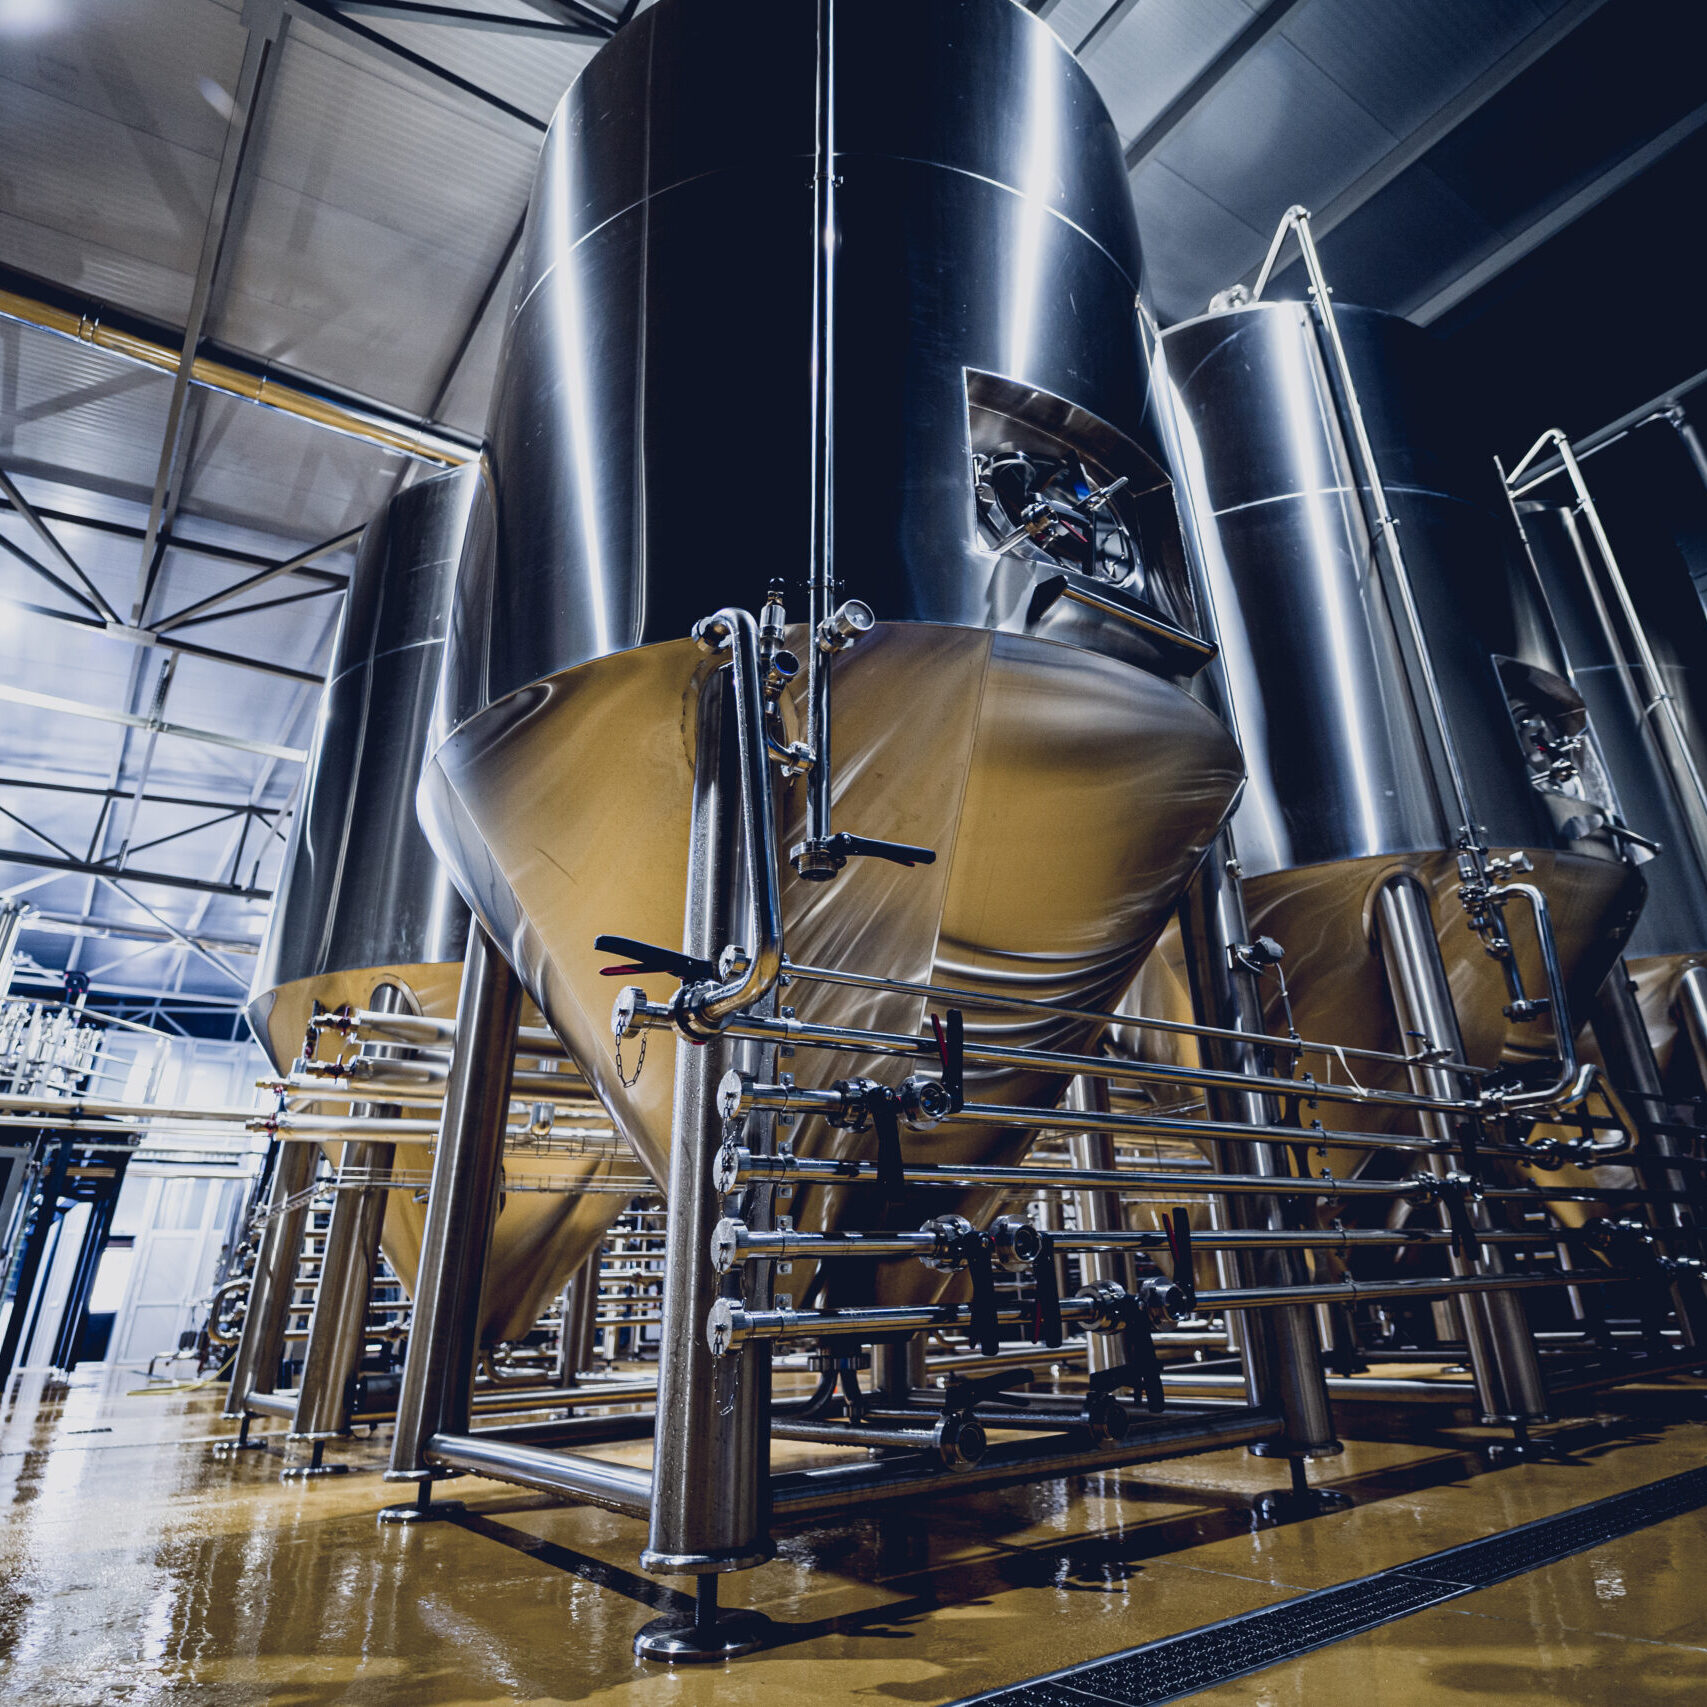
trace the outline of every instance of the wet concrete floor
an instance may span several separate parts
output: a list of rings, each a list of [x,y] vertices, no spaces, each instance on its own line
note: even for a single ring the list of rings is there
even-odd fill
[[[459,1707],[476,1704],[941,1703],[1288,1598],[1707,1463],[1707,1403],[1697,1390],[1603,1398],[1596,1414],[1561,1426],[1550,1458],[1489,1463],[1485,1435],[1447,1430],[1384,1440],[1380,1419],[1350,1431],[1345,1455],[1312,1467],[1313,1480],[1351,1495],[1349,1509],[1266,1527],[1252,1517],[1252,1500],[1284,1479],[1279,1467],[1234,1451],[783,1531],[773,1563],[727,1582],[726,1603],[757,1606],[776,1622],[771,1648],[726,1666],[668,1674],[633,1660],[632,1632],[691,1584],[660,1584],[639,1574],[640,1523],[466,1478],[453,1491],[468,1502],[467,1518],[405,1529],[376,1524],[374,1512],[400,1495],[380,1479],[384,1438],[334,1448],[355,1474],[281,1484],[277,1450],[216,1458],[219,1391],[136,1397],[134,1374],[96,1369],[57,1389],[23,1377],[0,1426],[0,1701],[23,1707],[277,1704],[281,1707]],[[1196,1698],[1217,1707],[1354,1706],[1707,1703],[1707,1511],[1679,1518]]]

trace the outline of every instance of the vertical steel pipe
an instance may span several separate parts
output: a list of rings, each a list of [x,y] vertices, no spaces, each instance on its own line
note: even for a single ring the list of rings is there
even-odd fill
[[[433,1475],[423,1452],[433,1434],[468,1432],[482,1289],[495,1216],[522,992],[519,980],[479,923],[471,927],[459,999],[452,1063],[432,1173],[408,1348],[387,1479],[423,1482]]]
[[[1074,1194],[1081,1231],[1124,1231],[1125,1221],[1121,1197],[1113,1190],[1088,1190]],[[1079,1261],[1085,1283],[1115,1282],[1130,1291],[1134,1285],[1134,1266],[1130,1252],[1112,1250],[1084,1253]],[[1068,1143],[1072,1165],[1078,1169],[1104,1171],[1116,1168],[1114,1140],[1111,1133],[1079,1131],[1070,1133]],[[1086,1113],[1109,1113],[1112,1107],[1106,1080],[1081,1075],[1071,1082],[1064,1103],[1065,1108]],[[1100,1372],[1121,1362],[1123,1354],[1117,1335],[1094,1334],[1087,1336],[1087,1365],[1090,1373]]]
[[[1456,1060],[1463,1060],[1463,1043],[1427,894],[1416,878],[1401,872],[1383,883],[1375,898],[1375,929],[1399,1033],[1424,1039]],[[1512,1293],[1492,1292],[1458,1299],[1479,1400],[1486,1416],[1525,1422],[1549,1417],[1549,1399],[1523,1303]],[[1436,1065],[1411,1068],[1412,1088],[1429,1096],[1456,1097],[1464,1090],[1451,1070]],[[1455,1275],[1497,1275],[1503,1271],[1497,1248],[1483,1245],[1480,1259],[1454,1253],[1450,1261]],[[1451,1142],[1457,1137],[1445,1116],[1421,1115],[1424,1135]],[[1449,1156],[1431,1152],[1427,1159],[1431,1171],[1442,1178],[1453,1172]],[[1487,1208],[1477,1202],[1466,1205],[1473,1227],[1489,1227]]]
[[[394,1144],[353,1140],[344,1144],[325,1243],[290,1439],[320,1442],[348,1433],[353,1389],[367,1339],[367,1315],[379,1266],[380,1240],[387,1203],[387,1188],[362,1182],[393,1167]],[[407,1006],[403,991],[387,982],[374,991],[369,1007],[378,1012],[394,1012]],[[392,1104],[352,1105],[352,1117],[395,1118],[403,1112]]]
[[[1613,1087],[1625,1093],[1637,1118],[1644,1160],[1639,1169],[1643,1185],[1654,1191],[1690,1196],[1693,1176],[1665,1164],[1681,1150],[1671,1133],[1652,1128],[1666,1123],[1669,1112],[1662,1076],[1625,961],[1619,960],[1597,994],[1590,1023]],[[1670,1288],[1675,1319],[1686,1346],[1707,1345],[1707,1295],[1697,1274],[1675,1275]],[[1676,1006],[1680,1030],[1695,1049],[1697,1031],[1707,1041],[1707,972],[1694,967],[1681,979]],[[1661,1237],[1692,1232],[1693,1219],[1686,1201],[1656,1202],[1652,1220]]]
[[[891,1405],[905,1405],[916,1391],[923,1389],[927,1383],[927,1363],[925,1339],[923,1335],[915,1335],[900,1343],[880,1343],[872,1347],[872,1389]]]
[[[1217,839],[1180,907],[1180,924],[1192,1001],[1199,1024],[1254,1033],[1265,1029],[1255,976],[1236,961],[1233,950],[1251,939],[1231,836],[1225,830]],[[1314,1312],[1306,1306],[1289,1306],[1261,1313],[1241,1325],[1240,1348],[1250,1403],[1282,1413],[1285,1428],[1279,1437],[1252,1448],[1295,1458],[1338,1452]],[[1285,1159],[1272,1145],[1221,1140],[1211,1146],[1218,1170],[1284,1175]],[[1280,1117],[1272,1099],[1258,1092],[1209,1091],[1207,1097],[1211,1118],[1272,1126]],[[1239,1253],[1240,1285],[1288,1285],[1302,1279],[1295,1251]],[[1250,1044],[1205,1040],[1205,1055],[1213,1066],[1255,1075],[1266,1070],[1261,1050]],[[1227,1214],[1240,1225],[1278,1229],[1285,1225],[1285,1208],[1278,1198],[1228,1199]]]
[[[729,1069],[748,1065],[742,1044],[715,1036],[698,1047],[678,1047],[673,1117],[653,1497],[643,1568],[667,1574],[703,1574],[752,1568],[770,1557],[768,1448],[769,1348],[754,1348],[729,1358],[713,1359],[706,1340],[706,1320],[722,1288],[711,1258],[711,1236],[723,1209],[713,1169],[724,1131],[716,1100],[719,1081]],[[718,669],[708,678],[699,701],[684,940],[685,953],[715,962],[748,913],[744,884],[739,750],[730,670]]]
[[[277,1146],[266,1223],[256,1260],[223,1414],[233,1419],[245,1417],[247,1396],[275,1392],[285,1349],[285,1337],[295,1293],[308,1214],[306,1195],[312,1184],[320,1156],[313,1145],[275,1140]]]
[[[1677,1018],[1690,1049],[1702,1083],[1707,1086],[1707,967],[1693,965],[1684,974],[1680,982],[1676,1004]]]
[[[559,1335],[556,1384],[563,1389],[575,1386],[581,1373],[591,1367],[594,1352],[601,1252],[597,1249],[565,1283],[559,1298]]]

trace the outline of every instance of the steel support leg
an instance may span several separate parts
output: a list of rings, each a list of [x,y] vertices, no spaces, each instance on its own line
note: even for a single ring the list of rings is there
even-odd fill
[[[306,1201],[291,1202],[304,1197],[312,1184],[320,1155],[317,1145],[280,1141],[268,1204],[267,1219],[256,1260],[223,1414],[245,1424],[239,1440],[220,1445],[258,1446],[262,1443],[249,1440],[247,1398],[251,1393],[270,1394],[276,1390],[300,1264],[308,1211]]]
[[[1093,1190],[1074,1194],[1080,1230],[1100,1232],[1125,1231],[1124,1207],[1117,1191]],[[1096,1251],[1080,1255],[1081,1274],[1088,1285],[1114,1281],[1129,1291],[1134,1288],[1134,1267],[1130,1253],[1122,1251]],[[1109,1171],[1117,1166],[1113,1136],[1106,1132],[1074,1132],[1069,1135],[1070,1162],[1075,1169]],[[1108,1113],[1112,1107],[1106,1080],[1081,1075],[1071,1082],[1063,1105],[1068,1109],[1088,1113]],[[1087,1372],[1095,1374],[1119,1364],[1125,1356],[1118,1336],[1107,1334],[1087,1334]]]
[[[724,1134],[715,1094],[725,1072],[753,1061],[747,1048],[719,1037],[699,1046],[679,1043],[677,1049],[652,1507],[643,1567],[659,1573],[703,1576],[755,1567],[775,1552],[768,1532],[770,1348],[750,1348],[735,1356],[713,1359],[704,1334],[708,1314],[722,1287],[710,1257],[711,1234],[723,1210],[713,1165]],[[729,671],[719,670],[709,680],[700,700],[684,944],[686,953],[715,961],[745,918],[740,770]],[[764,1621],[753,1614],[727,1614],[707,1620],[658,1619],[638,1633],[634,1647],[640,1656],[673,1662],[720,1659],[756,1647]]]
[[[1280,1410],[1286,1422],[1283,1435],[1252,1450],[1295,1458],[1333,1455],[1342,1449],[1335,1435],[1314,1312],[1306,1306],[1291,1306],[1249,1314],[1241,1326],[1240,1346],[1250,1403]],[[1181,905],[1180,922],[1193,1004],[1200,1025],[1253,1032],[1264,1030],[1261,1002],[1254,975],[1235,961],[1233,949],[1251,938],[1230,838],[1224,833],[1216,841]],[[1296,1252],[1280,1251],[1240,1253],[1239,1285],[1293,1284],[1302,1279]],[[1223,1141],[1214,1146],[1218,1168],[1277,1176],[1287,1172],[1284,1155],[1268,1144]],[[1280,1111],[1261,1093],[1210,1092],[1211,1118],[1277,1124]],[[1217,1068],[1257,1073],[1265,1070],[1261,1051],[1252,1045],[1205,1040],[1205,1059]],[[1228,1217],[1243,1225],[1283,1228],[1285,1212],[1280,1199],[1232,1199],[1227,1202]]]
[[[471,927],[459,1000],[452,1061],[433,1167],[388,1479],[422,1483],[417,1503],[381,1512],[383,1521],[407,1521],[431,1515],[427,1485],[435,1473],[425,1460],[425,1447],[434,1434],[469,1431],[482,1290],[495,1216],[522,990],[518,978],[477,921]]]
[[[388,1195],[386,1187],[360,1183],[393,1167],[394,1144],[351,1141],[344,1145],[323,1256],[290,1440],[312,1442],[323,1449],[324,1442],[348,1433],[354,1387],[367,1340],[367,1318],[380,1261],[380,1242]],[[387,982],[374,991],[368,1006],[377,1012],[396,1012],[409,1006],[403,991]],[[318,1449],[309,1465],[290,1467],[281,1474],[298,1477],[344,1472],[348,1466],[324,1463]],[[396,1117],[403,1111],[393,1105],[351,1105],[354,1117]]]
[[[1626,964],[1620,959],[1597,994],[1590,1023],[1614,1088],[1628,1092],[1638,1123],[1665,1122],[1670,1112],[1659,1067]],[[1691,1197],[1699,1176],[1664,1165],[1681,1147],[1669,1133],[1644,1129],[1641,1135],[1645,1161],[1639,1170],[1643,1184],[1652,1190]],[[1672,1310],[1685,1346],[1707,1346],[1707,1294],[1698,1275],[1678,1275],[1671,1284]],[[1681,1034],[1697,1049],[1697,1039],[1707,1044],[1707,968],[1691,968],[1681,980],[1677,1005]],[[1694,1218],[1686,1201],[1655,1204],[1652,1219],[1661,1239],[1674,1245],[1674,1255],[1694,1256]]]
[[[64,1185],[75,1137],[71,1133],[61,1134],[42,1176],[42,1182],[22,1241],[15,1273],[12,1308],[4,1336],[0,1340],[0,1398],[3,1394],[19,1357],[39,1302],[35,1293],[52,1233],[59,1197]]]
[[[1463,1044],[1427,893],[1414,877],[1401,873],[1383,884],[1375,900],[1375,926],[1394,1014],[1401,1034],[1420,1035],[1455,1059],[1464,1060]],[[1478,1399],[1485,1417],[1523,1425],[1550,1417],[1550,1402],[1522,1299],[1511,1293],[1492,1292],[1458,1299]],[[1447,1068],[1422,1066],[1410,1069],[1413,1088],[1421,1094],[1446,1098],[1461,1097],[1464,1087]],[[1498,1249],[1484,1244],[1479,1258],[1453,1254],[1453,1273],[1495,1275],[1503,1271]],[[1451,1142],[1457,1138],[1448,1117],[1426,1113],[1420,1117],[1425,1136]],[[1473,1227],[1486,1229],[1491,1223],[1485,1206],[1473,1202],[1467,1206]],[[1452,1171],[1450,1157],[1436,1153],[1427,1157],[1430,1170],[1442,1178]]]
[[[575,1387],[581,1373],[591,1367],[595,1337],[601,1251],[595,1250],[565,1284],[559,1298],[559,1318],[560,1322],[556,1384],[562,1388]]]

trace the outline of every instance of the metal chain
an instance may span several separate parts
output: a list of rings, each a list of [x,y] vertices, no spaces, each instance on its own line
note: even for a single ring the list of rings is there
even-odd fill
[[[642,1032],[641,1041],[632,1076],[626,1075],[622,1064],[621,1035],[615,1039],[615,1062],[620,1082],[625,1089],[632,1089],[638,1081],[645,1063],[649,1032]]]

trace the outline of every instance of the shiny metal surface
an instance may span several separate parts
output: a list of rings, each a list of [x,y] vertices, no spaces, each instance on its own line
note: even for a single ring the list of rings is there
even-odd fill
[[[359,1141],[344,1144],[338,1162],[341,1188],[334,1193],[322,1254],[291,1433],[296,1440],[323,1441],[349,1431],[353,1381],[360,1367],[367,1340],[368,1309],[378,1265],[388,1194],[383,1188],[356,1183],[392,1168],[395,1144]],[[403,1008],[409,998],[394,985],[384,984],[372,993],[372,1006],[383,1013]],[[399,1113],[393,1105],[352,1105],[352,1113],[383,1117]]]
[[[1662,561],[1626,551],[1617,559],[1629,606],[1619,596],[1586,518],[1574,508],[1528,499],[1517,506],[1534,569],[1567,655],[1573,681],[1586,702],[1625,822],[1659,848],[1641,867],[1649,895],[1626,950],[1645,1020],[1662,1068],[1670,1078],[1682,978],[1707,955],[1707,822],[1691,770],[1676,748],[1677,733],[1693,754],[1707,749],[1707,618],[1688,578]],[[1629,615],[1633,614],[1658,678],[1649,682]],[[1658,716],[1655,691],[1667,692],[1676,721]]]
[[[1304,1032],[1390,1048],[1398,1045],[1370,949],[1372,900],[1385,876],[1404,868],[1429,888],[1469,1059],[1482,1065],[1547,1047],[1546,1028],[1509,1025],[1499,972],[1461,921],[1452,848],[1458,828],[1392,590],[1374,552],[1329,372],[1303,303],[1263,302],[1174,326],[1163,337],[1187,487],[1212,589],[1237,727],[1253,774],[1234,823],[1252,927],[1282,941],[1297,1020]],[[1514,539],[1506,539],[1498,483],[1460,448],[1449,378],[1431,341],[1413,325],[1372,311],[1336,305],[1336,318],[1414,585],[1418,614],[1475,815],[1491,847],[1529,850],[1551,909],[1575,1006],[1590,1000],[1634,922],[1642,883],[1606,828],[1607,784],[1591,754],[1577,777],[1558,780],[1530,758],[1517,719],[1540,708],[1553,735],[1580,721],[1563,650]],[[1519,928],[1516,944],[1527,987],[1541,988],[1542,968],[1529,932]]]
[[[1198,1020],[1226,1031],[1259,1031],[1263,1025],[1261,995],[1252,972],[1237,963],[1229,950],[1252,939],[1242,885],[1235,873],[1230,834],[1224,831],[1190,886],[1180,908],[1178,935],[1185,961],[1184,976]],[[1319,1336],[1311,1310],[1287,1305],[1252,1321],[1236,1316],[1230,1324],[1250,1403],[1277,1408],[1284,1424],[1273,1450],[1294,1458],[1335,1454],[1339,1449],[1324,1377]],[[1293,1286],[1306,1273],[1297,1254],[1280,1249],[1230,1254],[1220,1262],[1222,1280],[1236,1286]],[[1283,1184],[1289,1171],[1284,1151],[1272,1144],[1220,1140],[1205,1145],[1218,1170],[1241,1168]],[[1205,1102],[1212,1118],[1272,1126],[1280,1111],[1275,1097],[1223,1087],[1206,1091]],[[1279,1195],[1218,1200],[1217,1223],[1262,1230],[1284,1228],[1288,1211]],[[1257,1079],[1271,1066],[1257,1046],[1220,1039],[1200,1045],[1207,1066]]]
[[[1123,1232],[1127,1223],[1119,1194],[1111,1191],[1089,1191],[1076,1194],[1077,1218],[1082,1232]],[[1074,1169],[1106,1171],[1117,1166],[1113,1137],[1106,1131],[1075,1130],[1068,1136],[1069,1158]],[[1087,1254],[1080,1263],[1086,1285],[1115,1281],[1130,1292],[1134,1284],[1134,1270],[1130,1255],[1117,1248]],[[1111,1110],[1107,1081],[1081,1076],[1070,1082],[1063,1106],[1078,1111],[1106,1115]],[[1112,1367],[1123,1360],[1122,1348],[1109,1336],[1089,1335],[1086,1348],[1088,1370],[1093,1374]]]
[[[1427,891],[1415,877],[1401,872],[1385,881],[1376,897],[1375,922],[1393,1013],[1402,1033],[1421,1035],[1454,1059],[1464,1059],[1446,966],[1441,956]],[[1516,1417],[1528,1421],[1546,1420],[1551,1409],[1535,1346],[1521,1301],[1508,1292],[1459,1297],[1459,1314],[1483,1414],[1488,1417]],[[1411,1070],[1413,1089],[1445,1097],[1461,1093],[1459,1076],[1440,1066],[1419,1066]],[[1483,1248],[1478,1258],[1453,1251],[1450,1270],[1456,1275],[1498,1275],[1504,1270],[1497,1250]],[[1472,1227],[1487,1228],[1492,1218],[1480,1202],[1464,1206]],[[1451,1136],[1449,1124],[1439,1115],[1422,1116],[1424,1131],[1440,1137]],[[1445,1156],[1429,1155],[1428,1166],[1438,1177],[1447,1177],[1453,1169]],[[1451,1225],[1443,1204],[1440,1224]]]
[[[805,962],[1103,1007],[1119,998],[1234,795],[1242,768],[1227,732],[1171,674],[1196,666],[1139,627],[1043,589],[1063,567],[1029,542],[999,554],[973,478],[972,454],[1071,454],[1089,477],[1128,479],[1113,503],[1143,559],[1106,585],[1186,631],[1198,607],[1162,462],[1134,299],[1142,267],[1116,135],[1084,75],[1044,25],[1003,0],[827,5],[834,54],[835,287],[826,358],[834,365],[827,496],[839,595],[867,601],[878,625],[834,660],[832,809],[837,827],[934,848],[929,868],[854,859],[830,885],[783,877],[787,948]],[[617,1074],[595,934],[679,943],[704,657],[682,636],[726,603],[756,609],[777,577],[795,619],[785,643],[806,657],[805,586],[812,560],[814,194],[816,9],[767,0],[749,22],[767,33],[762,61],[731,36],[708,0],[661,0],[601,52],[564,102],[543,154],[491,424],[489,466],[447,651],[440,740],[423,780],[422,817],[440,853],[656,1178],[667,1178],[674,1037],[654,1033],[637,1084]],[[919,995],[800,984],[783,996],[803,1017],[918,1032],[927,1007]],[[980,1009],[967,1002],[968,1036],[1074,1046],[1090,1026]],[[968,1092],[986,1100],[1055,1100],[1067,1075],[978,1071]],[[809,1191],[796,1206],[803,1226],[882,1215],[858,1193]],[[1017,1159],[1027,1134],[935,1133],[930,1153]],[[779,796],[779,847],[805,839],[807,782],[796,777]],[[809,1120],[795,1135],[804,1153],[850,1153],[871,1144]],[[811,726],[802,681],[782,710],[790,740]],[[735,252],[739,272],[705,267],[706,254]],[[987,1209],[977,1194],[939,1208]]]
[[[677,1052],[673,1120],[677,1140],[671,1151],[657,1405],[656,1453],[645,1568],[670,1573],[706,1574],[752,1568],[774,1553],[768,1530],[769,1348],[754,1347],[732,1362],[714,1360],[705,1343],[704,1323],[722,1289],[722,1277],[713,1266],[710,1243],[725,1202],[713,1169],[724,1128],[717,1097],[720,1080],[732,1067],[758,1067],[761,1047],[720,1036]],[[699,723],[704,751],[695,772],[684,950],[703,959],[714,958],[746,913],[749,896],[742,842],[743,745],[736,736],[736,681],[719,671],[704,684]],[[753,1289],[769,1303],[768,1270],[754,1277]],[[756,1210],[760,1192],[743,1196]]]
[[[319,1151],[307,1144],[281,1143],[277,1150],[266,1225],[255,1262],[247,1307],[226,1398],[225,1415],[242,1418],[249,1395],[275,1392],[285,1348],[285,1333],[294,1293],[307,1213],[306,1191],[314,1179]]]
[[[475,489],[475,473],[461,471],[426,480],[402,493],[367,527],[353,572],[315,743],[251,997],[250,1021],[276,1067],[283,1071],[301,1050],[312,1003],[366,1005],[383,972],[412,993],[416,1005],[429,1012],[452,1012],[468,922],[467,910],[418,826],[413,801],[438,682],[451,594]]]
[[[482,1287],[497,1208],[512,1057],[510,1045],[521,1010],[522,992],[514,973],[481,929],[472,929],[458,1006],[458,1030],[441,1136],[435,1153],[410,1337],[387,1477],[417,1481],[431,1475],[425,1451],[431,1435],[467,1428],[471,1410],[474,1364],[479,1338]]]
[[[314,1006],[367,1008],[376,986],[407,992],[403,1007],[441,1018],[454,1014],[470,915],[419,826],[414,799],[440,674],[452,592],[474,503],[477,475],[468,469],[435,477],[404,490],[369,526],[358,554],[311,761],[250,1003],[250,1021],[277,1069],[284,1073],[300,1052]],[[502,1213],[482,1321],[483,1341],[517,1337],[528,1331],[555,1287],[585,1256],[621,1205],[615,1198],[528,1191],[508,1195]],[[409,1191],[393,1190],[384,1214],[384,1247],[395,1271],[413,1291],[426,1210]],[[518,1147],[505,1160],[510,1173],[561,1177],[598,1171],[585,1157],[533,1155]]]

